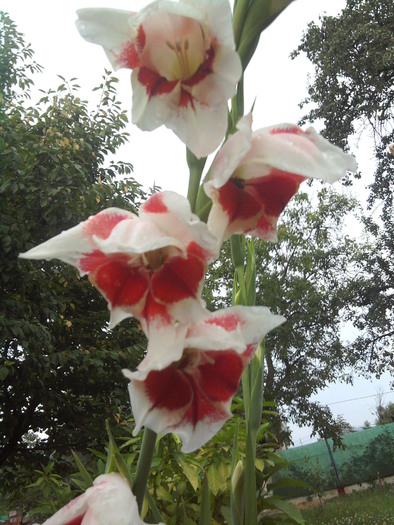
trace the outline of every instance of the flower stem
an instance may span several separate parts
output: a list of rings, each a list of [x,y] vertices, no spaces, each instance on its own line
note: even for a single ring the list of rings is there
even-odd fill
[[[155,447],[157,434],[148,428],[145,428],[139,457],[136,470],[136,474],[133,486],[133,492],[137,501],[139,511],[141,512],[148,478],[149,476],[151,464]]]
[[[189,183],[187,195],[188,200],[189,200],[192,212],[194,212],[202,174],[206,162],[206,158],[198,159],[191,151],[187,149],[186,156],[189,169]]]

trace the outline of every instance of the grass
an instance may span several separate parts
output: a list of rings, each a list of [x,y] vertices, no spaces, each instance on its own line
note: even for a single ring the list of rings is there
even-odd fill
[[[323,508],[318,507],[302,511],[303,518],[311,525],[394,525],[394,485],[387,485],[383,487],[374,487],[361,492],[355,492],[326,501]]]

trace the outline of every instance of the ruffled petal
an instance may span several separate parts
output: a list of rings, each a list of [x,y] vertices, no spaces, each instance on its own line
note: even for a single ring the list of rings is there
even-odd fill
[[[87,253],[93,252],[97,248],[94,238],[101,239],[107,238],[112,230],[116,225],[124,220],[133,219],[135,215],[127,211],[116,208],[109,208],[90,218],[76,226],[56,236],[24,253],[18,255],[22,258],[31,259],[48,259],[56,258],[77,267],[83,273],[87,272],[81,268],[80,263],[81,258]]]
[[[136,67],[138,59],[135,52],[133,42],[133,32],[130,23],[136,13],[127,11],[108,8],[85,8],[77,10],[78,19],[76,23],[77,28],[82,37],[89,42],[101,45],[104,49],[109,60],[114,70],[124,67]]]
[[[331,183],[345,175],[347,170],[355,171],[357,167],[354,157],[343,152],[320,136],[311,128],[305,131],[295,125],[287,124],[265,128],[251,134],[251,117],[244,117],[238,124],[238,131],[228,139],[216,156],[211,169],[210,178],[203,187],[213,203],[207,223],[213,234],[221,241],[236,233],[247,233],[268,241],[276,241],[276,226],[278,218],[291,198],[297,191],[301,182],[307,178],[317,178]]]
[[[63,507],[52,516],[45,521],[43,525],[78,525],[82,522],[83,518],[89,507],[88,504],[88,499],[86,493],[85,493],[72,500],[70,503],[69,503]]]
[[[215,150],[219,146],[223,139],[227,128],[227,115],[228,109],[226,100],[221,104],[209,106],[191,98],[187,100],[185,104],[180,106],[176,111],[172,112],[164,124],[176,134],[187,146],[194,154],[198,158],[207,156]]]
[[[85,493],[73,500],[67,505],[54,514],[53,516],[44,522],[44,525],[78,525],[80,522],[83,525],[143,525],[144,523],[140,517],[136,500],[127,482],[123,477],[116,473],[108,473],[95,478],[93,486],[87,489]],[[157,525],[165,525],[161,523]]]
[[[242,372],[252,356],[260,340],[269,331],[284,322],[284,317],[272,315],[266,307],[242,307],[238,306],[211,314],[207,312],[204,318],[189,325],[186,333],[179,331],[175,340],[176,352],[170,352],[174,362],[169,362],[168,356],[159,359],[159,352],[163,347],[159,339],[150,341],[147,356],[135,372],[123,371],[130,381],[129,389],[132,408],[136,421],[135,434],[144,425],[158,433],[177,432],[182,438],[183,444],[182,451],[189,452],[202,445],[213,436],[230,416],[231,400],[237,389]],[[164,343],[164,351],[172,342],[170,338]]]
[[[178,81],[169,83],[162,80],[159,74],[152,75],[150,70],[141,69],[134,70],[131,76],[131,82],[133,91],[132,100],[132,122],[138,126],[142,131],[152,131],[166,122],[173,111],[177,111],[181,94],[181,87]]]

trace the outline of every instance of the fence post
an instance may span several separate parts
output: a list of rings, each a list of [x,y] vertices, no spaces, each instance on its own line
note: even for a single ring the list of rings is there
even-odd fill
[[[325,436],[324,440],[326,444],[329,454],[330,459],[334,470],[337,484],[337,490],[339,495],[341,495],[345,494],[345,489],[341,484],[338,472],[330,446]]]

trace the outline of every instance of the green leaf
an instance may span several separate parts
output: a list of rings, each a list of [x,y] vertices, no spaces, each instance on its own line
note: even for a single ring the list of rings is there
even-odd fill
[[[273,508],[279,510],[285,514],[293,520],[300,525],[305,525],[305,521],[302,516],[301,512],[291,503],[275,497],[270,497],[265,499],[265,503],[269,508]]]
[[[90,475],[81,461],[76,452],[72,450],[72,454],[79,470],[84,480],[88,487],[92,486],[93,485],[93,481]]]
[[[215,464],[211,464],[208,469],[206,476],[209,483],[209,485],[210,489],[215,497],[221,488],[222,484],[218,471],[218,470]]]
[[[157,523],[162,522],[163,522],[163,520],[159,511],[152,496],[148,490],[147,490],[145,494],[145,497],[148,503],[148,504],[153,516],[153,518]]]
[[[7,376],[9,372],[9,368],[4,366],[0,368],[0,381],[3,381]]]
[[[185,475],[195,491],[196,491],[199,485],[199,480],[200,480],[198,468],[194,465],[190,465],[183,457],[179,455],[178,457],[177,455],[177,461],[181,468],[184,474]]]
[[[119,452],[114,452],[114,460],[118,469],[119,473],[127,480],[131,489],[133,486],[133,478],[132,478],[130,470],[123,458]]]

